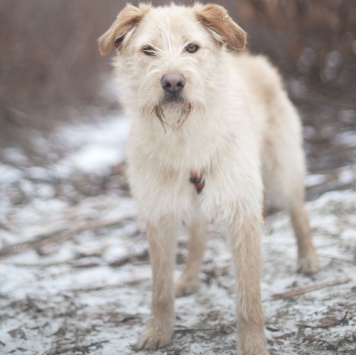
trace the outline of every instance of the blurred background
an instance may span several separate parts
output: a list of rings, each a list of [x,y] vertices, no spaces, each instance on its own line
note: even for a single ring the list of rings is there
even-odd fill
[[[119,0],[0,0],[0,163],[25,171],[30,166],[48,166],[61,159],[70,148],[52,133],[60,126],[83,122],[103,122],[107,117],[120,111],[110,79],[110,57],[101,57],[98,52],[96,40],[109,26],[127,2]],[[225,6],[231,15],[248,33],[249,48],[252,52],[266,54],[280,70],[286,81],[287,90],[302,115],[309,171],[318,177],[309,183],[309,199],[325,191],[337,188],[355,187],[356,132],[356,1],[346,0],[325,0],[321,1],[299,0],[223,0],[215,2]],[[105,186],[112,175],[115,180],[123,172],[114,168],[108,176],[86,183],[80,183],[81,194],[95,194],[101,191],[97,186]],[[23,196],[13,201],[20,203],[25,201],[26,192],[15,182],[16,190],[15,196]],[[171,1],[151,1],[156,5]],[[193,2],[180,0],[185,5]],[[348,167],[346,174],[342,167]]]
[[[148,301],[150,286],[149,256],[147,241],[137,222],[137,211],[130,195],[125,176],[125,143],[128,132],[128,124],[119,106],[111,76],[111,56],[100,57],[96,39],[105,32],[125,5],[127,0],[0,0],[0,354],[101,354],[129,353],[148,316]],[[266,248],[263,286],[265,302],[275,292],[316,285],[332,286],[297,299],[293,297],[280,303],[265,303],[269,346],[274,354],[313,353],[355,354],[353,328],[355,321],[355,281],[336,288],[336,283],[349,281],[356,273],[355,203],[356,179],[356,0],[221,0],[216,2],[227,8],[230,14],[248,33],[248,47],[252,52],[265,54],[280,69],[290,96],[301,114],[309,173],[306,180],[307,198],[312,200],[329,191],[308,208],[322,269],[318,275],[309,277],[294,274],[294,249],[290,228],[278,214],[267,220],[263,243]],[[235,336],[235,320],[225,295],[232,295],[233,278],[224,241],[214,231],[202,267],[203,291],[197,297],[186,299],[179,315],[178,333],[166,354],[201,353],[208,349],[219,349],[215,353],[231,353]],[[182,270],[186,255],[186,237],[178,241],[177,259],[178,269]],[[195,0],[176,0],[180,3],[191,4]],[[172,2],[153,0],[154,5]],[[138,0],[128,0],[137,5]]]

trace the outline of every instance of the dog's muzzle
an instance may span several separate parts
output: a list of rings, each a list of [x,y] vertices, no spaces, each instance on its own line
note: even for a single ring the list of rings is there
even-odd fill
[[[167,73],[162,76],[160,82],[163,90],[163,94],[153,111],[161,123],[165,131],[166,131],[165,125],[171,126],[176,130],[182,126],[192,110],[192,104],[188,102],[183,91],[186,83],[185,76],[181,73]]]

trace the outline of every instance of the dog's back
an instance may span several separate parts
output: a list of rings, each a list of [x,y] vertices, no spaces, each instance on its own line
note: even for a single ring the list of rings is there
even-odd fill
[[[264,183],[266,189],[278,207],[287,208],[294,203],[291,199],[297,200],[303,197],[305,172],[304,154],[301,148],[302,144],[301,124],[299,115],[289,99],[279,73],[264,56],[254,56],[247,54],[231,55],[231,61],[241,80],[241,85],[245,98],[252,113],[251,119],[255,120],[256,132],[260,132],[261,136],[260,156]]]

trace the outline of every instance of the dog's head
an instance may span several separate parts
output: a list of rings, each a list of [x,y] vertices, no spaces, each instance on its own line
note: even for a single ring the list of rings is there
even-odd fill
[[[115,46],[117,53],[115,63],[117,74],[122,90],[124,106],[132,110],[136,108],[147,115],[152,114],[159,118],[164,127],[168,125],[175,128],[180,128],[193,109],[206,109],[207,103],[212,102],[219,93],[219,88],[224,86],[223,64],[226,46],[236,50],[244,49],[246,44],[246,33],[232,20],[223,7],[212,4],[203,5],[198,3],[191,7],[186,7],[173,5],[155,8],[145,4],[141,4],[137,7],[128,5],[120,12],[116,20],[108,30],[99,39],[99,49],[103,55],[108,54]]]

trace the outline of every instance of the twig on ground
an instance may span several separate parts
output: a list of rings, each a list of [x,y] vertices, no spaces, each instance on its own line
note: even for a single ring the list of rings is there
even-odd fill
[[[345,258],[337,257],[330,255],[318,253],[319,256],[325,258],[337,261],[344,262],[352,264],[356,264],[356,260],[347,259]]]
[[[175,332],[185,333],[201,331],[215,331],[215,329],[211,328],[180,328],[176,329],[175,327]]]
[[[25,263],[11,262],[12,267],[13,266],[19,267],[23,267],[28,268],[26,267],[35,268],[45,268],[54,266],[65,265],[70,265],[72,262],[72,260],[67,260],[69,259],[61,261],[48,263]],[[4,260],[0,260],[0,264],[5,265],[6,265],[10,264],[10,262],[8,262]]]
[[[82,223],[69,229],[61,229],[42,235],[36,237],[28,241],[21,243],[13,245],[8,246],[0,249],[0,257],[17,254],[21,253],[25,251],[34,249],[38,249],[45,246],[50,244],[63,242],[69,239],[73,236],[84,231],[90,230],[94,230],[116,226],[120,225],[128,221],[132,220],[132,216],[118,220],[110,221],[98,221]]]
[[[315,343],[316,342],[320,343],[325,344],[328,346],[328,350],[335,350],[337,349],[337,345],[336,347],[335,344],[332,343],[323,339],[317,338],[313,335],[311,335],[303,337],[303,342]]]
[[[266,326],[266,329],[272,332],[279,332],[280,330],[280,329],[272,327],[273,326]]]
[[[301,295],[310,292],[323,288],[324,288],[341,284],[349,282],[353,279],[350,278],[343,278],[345,279],[335,280],[313,285],[306,287],[292,290],[272,295],[272,300],[276,300],[285,298],[289,298]]]
[[[68,344],[63,344],[64,346],[59,348],[60,349],[56,349],[56,354],[59,353],[65,354],[66,353],[72,353],[70,354],[79,353],[87,353],[91,350],[94,350],[94,349],[90,349],[95,347],[95,349],[96,350],[101,348],[103,344],[111,342],[108,340],[101,340],[103,341],[99,341],[93,342],[87,345],[78,345],[78,344],[71,346],[66,346]],[[52,354],[52,352],[49,353]]]
[[[299,324],[298,327],[301,328],[310,328],[314,329],[323,328],[329,328],[343,323],[345,320],[349,312],[347,310],[346,312],[342,319],[337,320],[329,324],[325,325],[318,325],[314,326],[306,324]]]
[[[114,261],[109,264],[112,267],[118,267],[135,260],[147,260],[147,262],[149,257],[148,250],[146,249],[137,254],[126,256],[120,259]]]
[[[133,286],[137,285],[141,282],[145,281],[145,279],[137,279],[133,281],[123,281],[117,284],[108,284],[100,286],[87,287],[75,288],[67,289],[68,292],[81,292],[86,293],[116,288],[119,289],[120,287],[127,286]]]

